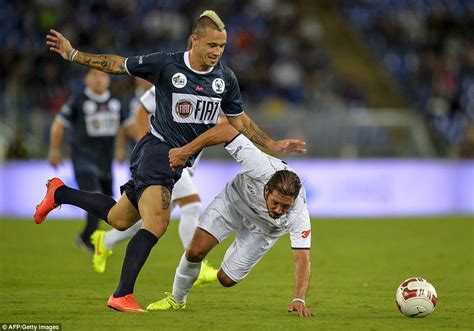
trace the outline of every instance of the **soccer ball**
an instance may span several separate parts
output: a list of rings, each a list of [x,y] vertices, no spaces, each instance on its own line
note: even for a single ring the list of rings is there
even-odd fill
[[[396,293],[396,302],[399,309],[402,314],[409,317],[425,317],[431,314],[435,309],[437,302],[437,294],[435,289],[432,284],[431,284],[424,279],[419,277],[412,277],[402,282]]]

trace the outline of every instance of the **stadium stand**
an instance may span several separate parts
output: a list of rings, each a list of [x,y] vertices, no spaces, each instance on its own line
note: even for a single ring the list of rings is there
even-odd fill
[[[416,108],[420,110],[432,128],[442,154],[458,152],[463,156],[474,156],[466,148],[460,146],[473,145],[472,135],[474,116],[474,40],[471,33],[474,27],[474,2],[465,0],[445,0],[393,1],[389,0],[371,1],[349,1],[343,0],[338,3],[352,23],[363,36],[391,73],[398,79],[399,83]]]
[[[124,56],[158,51],[184,50],[192,19],[205,8],[212,7],[224,18],[230,37],[223,60],[236,72],[249,111],[273,118],[299,113],[298,118],[310,117],[313,122],[326,120],[328,116],[336,123],[351,109],[362,109],[370,117],[371,107],[419,109],[431,125],[439,146],[438,155],[446,155],[454,151],[469,151],[471,135],[474,99],[473,86],[474,44],[468,37],[466,31],[472,30],[472,4],[468,1],[387,1],[294,1],[266,0],[238,1],[142,0],[132,1],[118,0],[73,2],[64,0],[0,1],[0,17],[4,23],[4,32],[0,36],[1,53],[0,58],[0,115],[5,128],[2,140],[27,145],[27,156],[44,158],[51,119],[74,90],[81,87],[83,70],[80,66],[72,66],[49,53],[45,44],[45,36],[49,28],[56,27],[68,36],[79,49],[92,52],[118,53]],[[330,144],[311,151],[313,156],[431,156],[430,147],[422,148],[425,152],[402,153],[406,144],[398,144],[401,135],[372,118],[349,136],[358,147],[359,153],[346,153],[345,144]],[[341,31],[359,33],[367,43],[363,45],[375,54],[386,67],[374,61],[372,71],[357,70],[348,74],[340,64],[348,48],[331,47],[338,44],[336,25],[331,26],[326,23],[331,20],[330,11],[323,10],[328,2],[340,12]],[[121,77],[113,80],[113,92],[126,96],[132,89],[131,79]],[[367,59],[354,48],[355,68],[359,69]],[[311,132],[310,136],[316,142],[330,139]],[[393,86],[404,91],[406,95],[393,97]],[[291,126],[298,127],[300,120],[290,118]],[[17,147],[22,157],[26,157],[22,146]],[[418,124],[408,129],[414,134]],[[366,127],[373,124],[373,128],[367,131]],[[364,146],[368,146],[366,151],[360,152]]]
[[[330,58],[319,42],[321,33],[317,22],[305,20],[300,11],[298,1],[281,5],[279,1],[250,1],[243,4],[238,1],[223,1],[216,4],[209,1],[198,2],[181,0],[173,1],[97,1],[73,2],[60,0],[14,1],[1,0],[0,16],[6,24],[4,33],[0,38],[2,47],[0,84],[2,91],[0,113],[7,124],[24,132],[31,132],[47,140],[47,127],[38,127],[38,122],[44,122],[46,126],[74,89],[81,87],[81,68],[69,65],[49,53],[45,44],[45,36],[49,28],[56,27],[68,36],[78,48],[92,52],[119,53],[124,56],[158,51],[184,50],[193,18],[204,8],[210,5],[224,17],[230,36],[224,60],[238,75],[245,100],[250,105],[267,103],[274,108],[281,108],[280,104],[302,107],[323,108],[337,100],[342,104],[352,97],[342,80],[332,68]],[[128,94],[131,84],[122,78],[115,80],[113,88],[123,95]],[[38,147],[40,153],[43,148]]]

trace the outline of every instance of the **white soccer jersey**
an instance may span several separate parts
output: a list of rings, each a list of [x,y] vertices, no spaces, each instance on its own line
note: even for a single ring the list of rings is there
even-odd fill
[[[153,114],[155,112],[156,106],[155,95],[156,91],[154,86],[150,88],[141,96],[140,101],[143,106],[145,109],[149,114]]]
[[[259,150],[248,138],[240,134],[225,147],[231,156],[237,161],[242,164],[243,170],[231,181],[226,185],[225,192],[226,198],[245,219],[255,224],[262,231],[272,236],[280,236],[286,233],[290,232],[291,244],[292,248],[310,248],[311,238],[311,226],[310,219],[307,207],[304,187],[302,187],[298,196],[293,205],[287,213],[278,219],[274,219],[269,216],[267,206],[264,197],[264,187],[274,173],[279,170],[286,170],[293,171],[286,163]]]

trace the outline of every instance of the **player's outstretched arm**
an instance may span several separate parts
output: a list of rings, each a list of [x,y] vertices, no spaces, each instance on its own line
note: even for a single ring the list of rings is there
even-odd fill
[[[184,166],[189,157],[203,149],[204,147],[211,146],[231,141],[238,133],[230,124],[226,123],[218,124],[212,128],[206,131],[189,143],[179,148],[174,148],[169,151],[170,167],[173,169]]]
[[[259,128],[253,120],[249,116],[244,113],[236,117],[228,116],[227,118],[229,122],[235,129],[243,134],[254,143],[275,152],[284,154],[289,153],[306,153],[305,142],[295,139],[287,139],[275,141]]]
[[[78,51],[79,50],[73,48],[69,40],[66,38],[59,32],[53,29],[52,28],[47,36],[47,43],[50,47],[50,50],[59,54],[63,59],[96,69],[102,71],[113,74],[126,74],[125,65],[125,58],[121,56],[115,55],[94,54],[90,54]]]
[[[292,301],[288,307],[288,312],[297,312],[299,317],[310,317],[315,315],[305,306],[305,299],[306,295],[309,285],[311,270],[310,255],[310,251],[306,249],[293,249],[293,253],[295,264],[295,290],[294,297]]]

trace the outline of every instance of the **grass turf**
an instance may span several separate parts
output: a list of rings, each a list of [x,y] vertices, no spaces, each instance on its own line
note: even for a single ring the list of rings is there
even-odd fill
[[[82,226],[82,222],[48,221],[39,226],[30,221],[0,220],[0,246],[2,254],[0,264],[0,322],[31,323],[62,323],[62,330],[142,330],[149,329],[172,330],[328,330],[404,330],[461,329],[472,330],[474,326],[474,259],[473,255],[474,217],[435,217],[431,218],[369,219],[313,220],[312,279],[306,305],[317,314],[314,318],[302,319],[285,311],[293,292],[294,266],[288,238],[283,237],[242,283],[232,288],[223,288],[217,284],[191,290],[186,310],[144,314],[127,314],[111,311],[106,308],[106,302],[118,282],[125,244],[118,245],[110,258],[106,272],[100,276],[92,271],[89,257],[73,245],[73,238]],[[175,269],[183,251],[177,233],[177,222],[172,222],[166,235],[159,241],[140,274],[135,289],[136,300],[145,305],[163,297],[163,292],[171,289]],[[394,294],[400,282],[411,276],[424,277],[434,284],[439,295],[438,307],[432,315],[423,319],[404,318],[395,307]],[[226,240],[208,255],[211,262],[217,267],[230,241]]]

